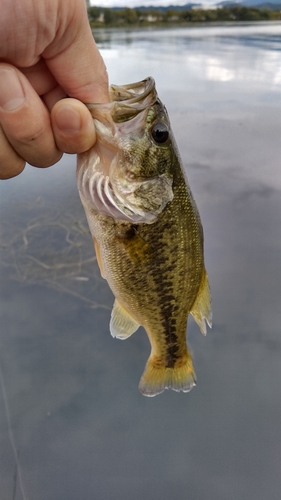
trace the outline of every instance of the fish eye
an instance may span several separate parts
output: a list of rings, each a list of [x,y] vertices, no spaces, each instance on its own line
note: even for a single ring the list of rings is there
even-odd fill
[[[169,130],[168,126],[164,123],[163,122],[159,122],[159,123],[154,124],[151,130],[151,133],[154,140],[156,144],[162,144],[166,142],[169,138]]]

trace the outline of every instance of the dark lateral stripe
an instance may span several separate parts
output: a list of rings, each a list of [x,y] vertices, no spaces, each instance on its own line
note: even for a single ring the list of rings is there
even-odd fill
[[[174,368],[176,362],[179,356],[178,353],[179,348],[178,348],[177,344],[171,344],[171,345],[167,347],[166,356],[166,367],[170,368]]]

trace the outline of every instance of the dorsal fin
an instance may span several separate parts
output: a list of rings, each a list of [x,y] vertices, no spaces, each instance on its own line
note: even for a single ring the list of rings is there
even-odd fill
[[[207,272],[204,268],[201,282],[197,296],[190,312],[200,329],[205,336],[207,332],[206,326],[206,322],[211,329],[212,325],[212,315],[211,300],[210,291]]]

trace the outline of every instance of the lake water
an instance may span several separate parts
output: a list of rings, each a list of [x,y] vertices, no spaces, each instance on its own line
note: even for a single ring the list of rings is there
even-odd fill
[[[111,82],[119,84],[138,81],[150,75],[155,78],[159,95],[168,109],[185,168],[202,217],[205,233],[205,253],[212,293],[214,316],[213,330],[204,338],[193,321],[189,320],[188,339],[193,353],[197,375],[197,386],[188,394],[167,391],[155,398],[144,398],[137,387],[149,352],[149,343],[142,328],[124,343],[112,338],[108,330],[113,297],[105,281],[100,278],[83,210],[77,193],[75,177],[75,157],[66,155],[56,167],[44,170],[28,167],[18,178],[0,182],[1,278],[0,353],[0,500],[132,500],[217,500],[264,499],[279,500],[281,488],[281,106],[281,24],[256,25],[199,27],[165,30],[97,31],[96,38],[106,62]]]

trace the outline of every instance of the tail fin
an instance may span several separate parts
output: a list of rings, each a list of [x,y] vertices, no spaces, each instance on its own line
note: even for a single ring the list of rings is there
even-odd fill
[[[166,389],[171,389],[177,391],[189,392],[196,384],[196,377],[191,357],[189,355],[174,367],[167,367],[163,364],[159,364],[159,360],[156,361],[155,357],[151,355],[148,360],[139,384],[139,389],[142,394],[150,397],[155,396],[161,393]]]

